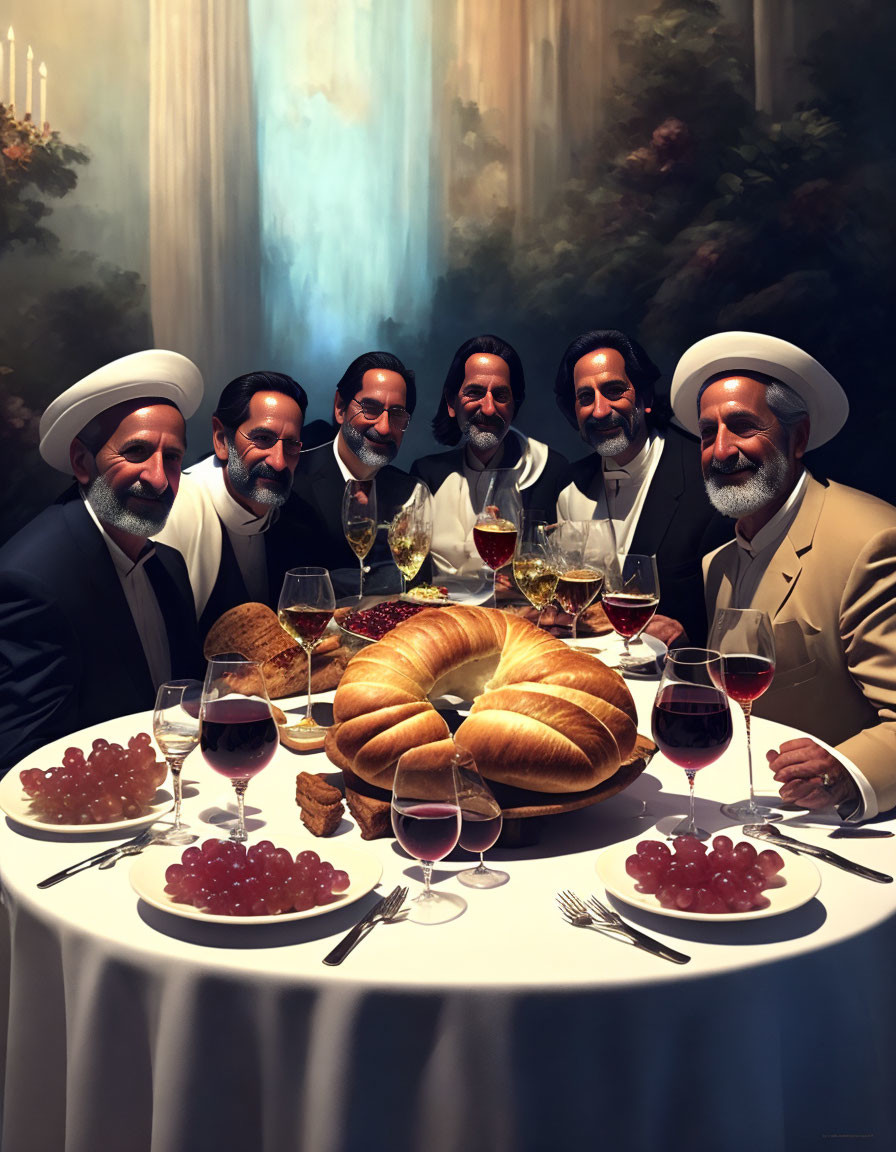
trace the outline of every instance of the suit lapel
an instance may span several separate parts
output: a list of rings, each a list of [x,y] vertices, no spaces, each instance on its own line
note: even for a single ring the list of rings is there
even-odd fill
[[[634,554],[657,555],[665,535],[676,513],[677,507],[685,489],[684,467],[678,438],[666,436],[663,450],[638,519],[630,549]]]

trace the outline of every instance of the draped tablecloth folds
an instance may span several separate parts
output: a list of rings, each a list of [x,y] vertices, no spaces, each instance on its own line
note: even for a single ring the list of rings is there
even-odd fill
[[[294,800],[296,772],[333,770],[322,753],[295,755],[282,748],[246,794],[250,839],[304,839],[324,856],[339,843],[375,853],[384,868],[380,887],[353,905],[310,919],[266,926],[204,924],[166,914],[140,901],[129,884],[127,860],[108,871],[90,870],[42,892],[36,882],[98,849],[102,834],[77,839],[0,822],[0,875],[8,919],[8,1014],[2,1152],[183,1152],[186,1148],[270,1152],[563,1152],[599,1146],[619,1152],[694,1150],[793,1152],[800,1149],[896,1146],[896,979],[896,886],[870,883],[822,863],[819,895],[792,912],[747,923],[678,921],[616,904],[631,922],[693,957],[689,965],[675,966],[602,935],[569,927],[555,910],[554,893],[561,888],[602,895],[594,864],[601,848],[644,837],[686,809],[685,773],[658,756],[630,789],[601,804],[544,820],[537,845],[486,854],[511,874],[509,884],[493,890],[462,889],[451,876],[471,862],[460,850],[434,869],[435,884],[463,892],[469,909],[456,921],[434,927],[405,923],[377,927],[338,969],[320,961],[374,900],[400,882],[418,886],[421,870],[388,839],[364,843],[349,816],[332,839],[317,840],[302,828]],[[735,714],[735,737],[724,757],[697,777],[697,821],[712,832],[728,829],[718,804],[742,797],[746,783],[742,728]],[[233,804],[231,784],[207,769],[198,750],[185,763],[185,818],[206,837],[219,833],[223,807]],[[29,766],[57,764],[63,748],[152,730],[146,713],[74,735],[28,758]],[[892,875],[896,866],[896,839],[834,841],[838,852]],[[794,732],[754,720],[755,761]],[[802,839],[826,843],[829,826],[789,814],[785,826]],[[657,682],[631,681],[645,734]]]

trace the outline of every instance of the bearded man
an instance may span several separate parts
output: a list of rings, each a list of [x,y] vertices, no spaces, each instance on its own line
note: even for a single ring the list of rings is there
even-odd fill
[[[335,438],[302,455],[295,476],[293,490],[298,500],[297,515],[315,526],[308,546],[313,557],[307,561],[328,568],[338,598],[358,591],[358,559],[344,537],[341,515],[343,494],[348,480],[374,480],[380,522],[388,518],[392,509],[398,509],[408,497],[413,486],[406,472],[392,466],[416,405],[415,373],[392,354],[373,350],[356,358],[348,367],[336,387],[334,402]],[[386,592],[398,587],[399,577],[387,545],[384,532],[380,531],[364,564],[372,570],[364,582],[367,593]]]
[[[40,420],[40,453],[48,464],[77,481],[56,503],[38,515],[0,549],[0,772],[48,741],[93,724],[152,707],[159,683],[199,673],[199,649],[189,583],[182,557],[172,549],[148,542],[163,528],[177,492],[185,446],[185,418],[193,414],[202,398],[202,377],[194,364],[175,353],[153,349],[116,360],[73,385],[50,404]]]
[[[783,801],[817,810],[834,804],[843,819],[864,819],[895,806],[896,796],[896,508],[865,493],[811,475],[804,466],[804,454],[834,437],[848,416],[848,401],[836,379],[806,352],[782,340],[751,332],[728,332],[702,339],[684,354],[672,379],[672,403],[679,421],[700,435],[702,467],[709,498],[721,513],[735,520],[736,537],[704,562],[706,604],[710,618],[717,608],[755,608],[770,615],[775,637],[775,673],[770,688],[753,704],[753,713],[801,729],[816,738],[793,739],[767,755]]]
[[[509,469],[515,474],[524,510],[539,510],[546,520],[554,520],[557,486],[568,463],[562,455],[511,426],[525,399],[525,380],[522,364],[516,351],[500,337],[482,334],[467,341],[456,351],[444,382],[440,404],[432,423],[434,438],[441,444],[456,446],[453,450],[422,457],[411,466],[411,474],[423,480],[434,494],[434,530],[431,554],[435,576],[471,575],[481,571],[484,564],[472,541],[473,524],[483,507],[492,469]]]
[[[682,630],[697,644],[706,639],[700,558],[731,536],[731,529],[706,498],[700,475],[697,442],[669,424],[655,404],[654,387],[661,374],[640,345],[619,330],[593,330],[574,339],[564,353],[555,381],[556,404],[593,452],[572,465],[556,502],[559,520],[609,519],[613,527],[618,551],[656,556],[660,588],[659,614],[646,629],[667,643],[682,639]]]
[[[239,604],[255,600],[276,609],[284,573],[290,566],[309,562],[304,550],[309,535],[301,530],[301,516],[288,508],[294,474],[299,461],[303,421],[308,402],[304,389],[292,377],[276,372],[254,372],[235,378],[223,390],[212,419],[214,453],[183,473],[177,506],[158,539],[183,553],[192,584],[200,633],[203,638],[221,614]]]

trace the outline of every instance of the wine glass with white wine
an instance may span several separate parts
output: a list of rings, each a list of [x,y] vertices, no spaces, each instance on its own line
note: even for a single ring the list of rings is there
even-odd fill
[[[559,575],[559,571],[553,551],[547,538],[545,520],[526,511],[522,519],[521,528],[513,561],[513,575],[519,589],[538,613],[538,621],[540,625],[542,613],[553,602]]]
[[[429,488],[423,481],[415,481],[412,490],[390,519],[387,538],[392,557],[401,575],[401,592],[405,592],[408,580],[412,580],[418,573],[430,550],[433,530],[433,499]]]
[[[362,480],[352,478],[346,482],[342,502],[342,526],[346,540],[359,561],[359,601],[363,596],[365,567],[364,562],[373,545],[377,530],[377,498],[375,480],[371,478]]]

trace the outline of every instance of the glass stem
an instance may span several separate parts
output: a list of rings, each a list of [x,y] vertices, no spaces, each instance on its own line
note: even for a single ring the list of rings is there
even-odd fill
[[[407,583],[406,578],[403,572],[399,570],[401,584],[400,585],[402,595],[406,592],[407,587]]]
[[[694,793],[695,771],[686,770],[689,787],[689,799],[688,832],[689,835],[696,835],[697,831],[695,819],[695,798]]]
[[[424,879],[424,890],[419,899],[424,900],[429,900],[432,896],[430,885],[431,876],[433,865],[432,861],[421,860],[421,864],[423,869]]]
[[[244,803],[244,796],[248,783],[247,779],[233,781],[234,787],[236,792],[238,805],[238,819],[236,828],[232,830],[230,839],[239,842],[244,842],[247,838],[245,826]]]
[[[571,633],[571,639],[576,641],[577,637],[577,625],[579,617],[578,613],[573,614],[573,619]]]
[[[497,609],[496,579],[497,575],[497,570],[492,569],[492,602]]]
[[[751,746],[751,702],[748,702],[742,705],[744,712],[747,742],[748,769],[749,789],[750,806],[755,808],[755,802]]]
[[[307,723],[312,721],[312,703],[311,699],[312,691],[312,646],[306,647],[307,661],[307,703],[305,719]]]
[[[183,757],[178,758],[170,758],[169,764],[172,775],[173,788],[175,803],[173,832],[179,832],[182,828],[181,814],[182,794],[181,772],[183,763]]]
[[[484,852],[480,850],[480,860],[478,865],[475,870],[477,874],[484,874],[488,872],[488,868],[484,865]]]
[[[363,596],[364,574],[364,558],[359,556],[359,602]]]

